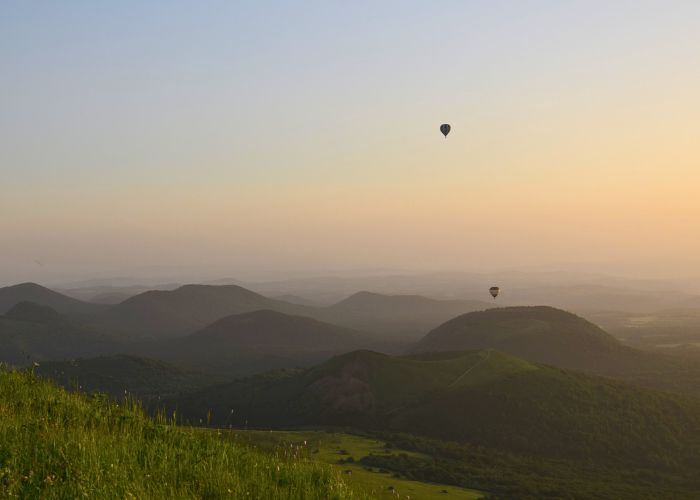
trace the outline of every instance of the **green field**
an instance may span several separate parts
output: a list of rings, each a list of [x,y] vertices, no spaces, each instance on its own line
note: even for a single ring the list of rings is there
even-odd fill
[[[419,453],[386,447],[384,442],[367,437],[337,432],[309,431],[245,431],[237,430],[223,435],[229,435],[234,441],[251,445],[262,451],[284,453],[285,450],[322,462],[334,465],[343,474],[343,478],[353,490],[379,498],[442,499],[452,499],[469,500],[482,498],[483,494],[477,491],[456,487],[415,481],[398,477],[389,472],[364,466],[359,462],[362,458],[370,455],[393,456],[402,454],[424,458],[429,458]]]
[[[137,405],[112,403],[102,396],[90,397],[69,393],[26,372],[11,371],[0,366],[0,498],[131,498],[150,499],[223,498],[346,499],[367,497],[350,489],[338,472],[326,464],[287,454],[262,453],[208,431],[174,425],[171,420],[164,418],[150,419]]]

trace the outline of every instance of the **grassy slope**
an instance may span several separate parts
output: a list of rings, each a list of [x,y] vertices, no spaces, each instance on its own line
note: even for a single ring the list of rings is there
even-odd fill
[[[2,369],[0,375],[0,496],[32,498],[240,498],[246,496],[254,498],[350,498],[354,495],[336,474],[326,466],[288,457],[265,455],[223,440],[213,434],[172,425],[162,418],[153,421],[132,405],[109,404],[102,398],[88,398],[68,393],[25,372],[12,372]]]
[[[698,479],[682,478],[672,471],[648,470],[617,470],[591,462],[575,462],[539,459],[532,456],[500,453],[476,446],[427,439],[416,436],[391,434],[362,435],[323,431],[268,431],[234,430],[223,433],[236,441],[250,444],[261,450],[270,451],[292,446],[313,459],[333,464],[343,471],[352,470],[352,475],[344,476],[349,485],[380,498],[393,498],[391,487],[403,498],[427,500],[436,499],[472,499],[476,498],[534,500],[546,499],[589,500],[657,500],[661,498],[697,499]]]
[[[250,444],[261,450],[269,452],[292,446],[302,450],[309,458],[334,465],[344,473],[345,481],[355,489],[364,491],[376,498],[396,498],[397,493],[401,497],[421,500],[442,499],[446,498],[464,500],[482,499],[483,494],[477,491],[453,486],[449,486],[400,478],[386,470],[364,466],[359,462],[362,458],[372,455],[395,458],[404,455],[430,461],[428,455],[395,448],[387,448],[383,441],[356,435],[333,432],[311,431],[249,431],[233,430],[233,440]],[[446,489],[449,495],[442,493]]]

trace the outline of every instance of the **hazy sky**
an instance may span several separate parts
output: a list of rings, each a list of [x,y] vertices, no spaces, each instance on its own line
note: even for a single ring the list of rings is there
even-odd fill
[[[232,269],[429,268],[474,270],[558,262],[624,263],[644,272],[684,269],[700,273],[700,1],[440,1],[168,2],[4,1],[0,5],[0,277],[117,273],[148,266],[220,266]],[[446,141],[437,130],[442,121],[454,128]]]

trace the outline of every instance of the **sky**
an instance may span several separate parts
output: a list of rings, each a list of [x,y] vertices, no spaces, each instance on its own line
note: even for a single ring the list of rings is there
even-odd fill
[[[393,269],[480,270],[567,263],[646,276],[700,274],[700,2],[694,1],[276,1],[175,1],[67,2],[6,0],[0,3],[0,281],[119,274],[148,269],[219,269],[234,273],[254,270]],[[446,140],[437,130],[444,121],[453,126]]]

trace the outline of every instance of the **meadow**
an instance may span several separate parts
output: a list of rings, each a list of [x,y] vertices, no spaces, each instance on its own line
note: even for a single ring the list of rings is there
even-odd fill
[[[149,418],[136,402],[114,403],[99,395],[89,396],[69,393],[35,376],[32,371],[16,371],[0,366],[0,496],[6,498],[238,498],[341,499],[365,498],[364,494],[355,492],[342,480],[340,473],[329,465],[309,460],[292,453],[261,453],[243,444],[222,439],[218,433],[174,425],[175,416]]]
[[[371,456],[380,456],[384,458],[395,458],[409,456],[418,459],[429,460],[428,455],[389,446],[383,441],[369,437],[339,432],[309,431],[272,431],[237,430],[224,433],[235,441],[249,444],[262,451],[271,452],[287,449],[293,449],[305,456],[324,463],[333,464],[343,473],[344,479],[354,490],[368,494],[375,498],[405,498],[425,500],[442,499],[476,500],[485,496],[481,492],[452,485],[447,485],[411,480],[382,468],[368,466],[362,463],[362,459]]]

